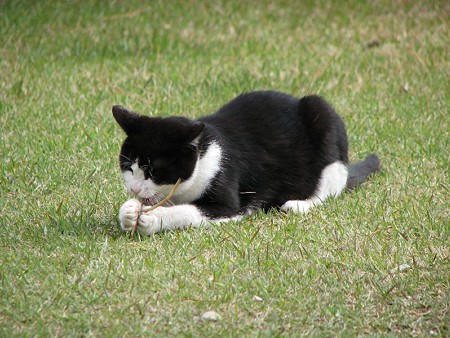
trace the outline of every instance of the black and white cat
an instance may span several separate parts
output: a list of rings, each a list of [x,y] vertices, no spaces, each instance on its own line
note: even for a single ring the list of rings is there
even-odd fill
[[[170,117],[164,118],[139,115],[121,106],[114,106],[112,110],[115,118],[127,135],[121,149],[120,164],[127,189],[138,197],[124,202],[119,212],[120,225],[124,231],[130,231],[137,223],[137,230],[145,236],[164,230],[180,229],[239,219],[244,215],[258,208],[266,210],[272,208],[303,213],[313,206],[318,205],[331,196],[337,196],[346,188],[350,189],[362,183],[366,177],[380,168],[380,161],[375,154],[370,155],[363,161],[348,166],[348,144],[344,123],[326,101],[317,96],[306,96],[300,99],[286,94],[272,91],[259,91],[239,95],[213,114],[194,121],[183,117]],[[141,213],[163,199],[180,177],[182,181],[171,200],[172,205],[159,207],[147,214]]]

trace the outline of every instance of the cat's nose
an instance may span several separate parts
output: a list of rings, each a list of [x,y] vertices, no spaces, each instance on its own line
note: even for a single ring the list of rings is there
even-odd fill
[[[131,188],[132,193],[135,193],[133,194],[138,195],[140,193],[141,189],[139,188]]]

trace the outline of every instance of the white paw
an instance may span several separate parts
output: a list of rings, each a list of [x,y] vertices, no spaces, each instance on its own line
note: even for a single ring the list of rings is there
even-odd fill
[[[306,200],[290,200],[283,204],[281,208],[284,211],[292,211],[296,213],[306,213],[310,209],[313,204]]]
[[[135,199],[130,199],[122,205],[119,211],[119,220],[122,230],[127,231],[132,231],[136,224],[138,219],[141,208],[141,202]]]
[[[160,232],[163,229],[162,224],[162,218],[157,216],[153,213],[148,213],[150,214],[141,214],[138,221],[138,225],[137,229],[140,234],[146,236]]]

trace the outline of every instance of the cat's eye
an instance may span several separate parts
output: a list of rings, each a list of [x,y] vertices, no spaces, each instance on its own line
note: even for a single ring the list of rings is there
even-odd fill
[[[140,165],[140,169],[143,170],[145,178],[145,179],[152,178],[154,173],[153,170],[153,168],[151,164],[150,160],[148,160],[147,164],[144,165]]]
[[[133,168],[132,170],[131,165],[125,164],[123,165],[122,166],[122,170],[125,171],[131,171],[132,174],[133,172]]]
[[[133,164],[126,162],[124,163],[122,163],[121,167],[123,171],[129,171],[133,172],[132,167],[131,169],[132,165]]]

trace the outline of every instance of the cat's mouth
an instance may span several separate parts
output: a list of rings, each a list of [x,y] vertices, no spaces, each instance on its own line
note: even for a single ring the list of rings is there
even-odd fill
[[[142,198],[141,203],[145,206],[152,206],[160,202],[162,200],[155,195],[146,198]]]

